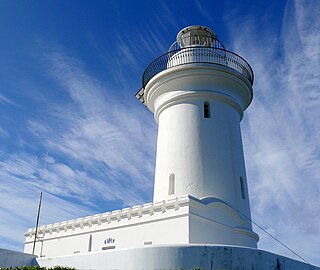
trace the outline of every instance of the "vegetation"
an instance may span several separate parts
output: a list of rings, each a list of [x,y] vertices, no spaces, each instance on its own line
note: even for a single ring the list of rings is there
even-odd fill
[[[0,266],[0,270],[76,270],[76,268],[67,267],[57,266],[51,268],[36,266],[23,266],[21,267],[5,268],[1,268]],[[180,268],[178,269],[170,269],[173,270],[204,270],[201,268],[194,268],[190,269]],[[225,269],[220,269],[223,270]]]
[[[51,268],[36,266],[23,266],[21,267],[5,268],[1,268],[0,266],[0,270],[76,270],[76,268],[67,267],[57,266]],[[202,270],[202,268],[194,268],[190,269],[180,268],[178,269],[171,269],[174,270]],[[222,270],[224,270],[223,268]]]
[[[6,268],[0,268],[2,270],[76,270],[75,268],[65,267],[60,266],[56,266],[51,268],[42,267],[38,266],[24,266],[20,267]]]

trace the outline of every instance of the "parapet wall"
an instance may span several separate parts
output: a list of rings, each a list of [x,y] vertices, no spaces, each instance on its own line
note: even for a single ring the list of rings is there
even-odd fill
[[[174,198],[170,200],[165,201],[161,201],[154,203],[148,203],[141,205],[137,205],[132,207],[94,215],[62,222],[58,223],[50,224],[39,227],[38,232],[40,234],[48,233],[51,234],[55,232],[62,232],[73,231],[78,228],[91,227],[94,225],[100,225],[103,223],[111,224],[109,223],[117,223],[121,221],[126,221],[130,220],[135,217],[151,216],[159,212],[164,213],[168,210],[173,209],[178,210],[182,206],[187,206],[189,202],[189,198],[187,195],[179,198]],[[31,228],[26,232],[25,236],[31,240],[33,240],[36,228]]]
[[[35,254],[41,257],[47,257],[60,256],[114,249],[130,248],[154,244],[184,244],[188,243],[188,218],[190,198],[187,196],[154,203],[149,203],[119,210],[86,217],[43,226],[39,227],[35,249]],[[33,251],[35,228],[27,230],[24,252],[29,253]]]
[[[137,248],[149,245],[171,245],[194,244],[229,245],[255,248],[259,237],[252,232],[247,220],[242,217],[238,211],[218,198],[207,198],[199,199],[187,195],[155,203],[150,203],[114,211],[40,227],[35,246],[35,254],[41,257],[51,257],[98,252],[104,250]],[[24,252],[31,253],[33,249],[35,229],[30,229],[26,234],[26,238]]]

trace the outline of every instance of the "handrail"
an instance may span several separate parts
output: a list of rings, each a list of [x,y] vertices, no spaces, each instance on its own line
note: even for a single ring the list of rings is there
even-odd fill
[[[182,38],[180,36],[179,40],[181,44],[180,45],[178,41],[175,41],[169,48],[168,52],[170,52],[179,49],[185,48],[188,46],[183,46],[184,43],[194,44],[190,46],[212,47],[216,48],[225,49],[225,48],[221,41],[220,41],[215,37],[214,37],[207,35],[195,35],[197,36],[192,36],[194,37],[189,36]],[[200,46],[199,43],[192,43],[195,42],[202,42],[202,44]],[[193,39],[196,37],[196,40]]]
[[[206,63],[225,66],[234,70],[248,79],[251,84],[253,84],[254,77],[252,69],[245,59],[234,53],[230,51],[221,48],[215,47],[194,46],[178,49],[166,53],[160,56],[148,65],[143,74],[142,79],[142,85],[144,89],[147,84],[154,76],[163,71],[170,68],[182,65],[194,63]]]

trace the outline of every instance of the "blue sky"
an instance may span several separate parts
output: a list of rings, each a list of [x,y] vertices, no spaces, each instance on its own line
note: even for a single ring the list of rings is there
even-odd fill
[[[135,99],[134,94],[141,86],[141,76],[148,63],[165,52],[174,41],[178,31],[188,25],[199,24],[211,27],[228,49],[241,55],[250,63],[255,73],[254,99],[241,122],[253,219],[311,263],[320,265],[319,247],[320,243],[320,135],[320,90],[320,47],[320,2],[316,0],[294,1],[190,1],[16,1],[2,0],[0,4],[0,187],[0,248],[23,250],[24,232],[35,224],[41,181],[45,177],[43,206],[40,224],[57,222],[152,201],[157,129],[152,114]],[[259,243],[260,248],[292,257],[295,257],[256,227],[261,239]],[[48,152],[47,169],[43,170],[46,152]]]

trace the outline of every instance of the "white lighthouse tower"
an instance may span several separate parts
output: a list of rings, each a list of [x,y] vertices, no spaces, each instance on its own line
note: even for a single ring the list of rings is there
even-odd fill
[[[236,54],[226,50],[211,29],[201,26],[191,26],[183,29],[178,33],[176,42],[171,46],[168,53],[156,59],[148,66],[143,75],[143,87],[137,94],[137,98],[141,100],[153,113],[158,126],[157,154],[154,193],[155,202],[185,195],[194,197],[207,205],[211,202],[215,202],[215,206],[203,208],[201,212],[202,219],[194,219],[195,229],[190,231],[190,238],[198,242],[202,240],[215,244],[228,244],[252,247],[257,247],[258,236],[252,230],[250,218],[250,207],[240,125],[244,110],[249,106],[253,96],[252,86],[253,80],[253,73],[251,68],[245,60]]]

